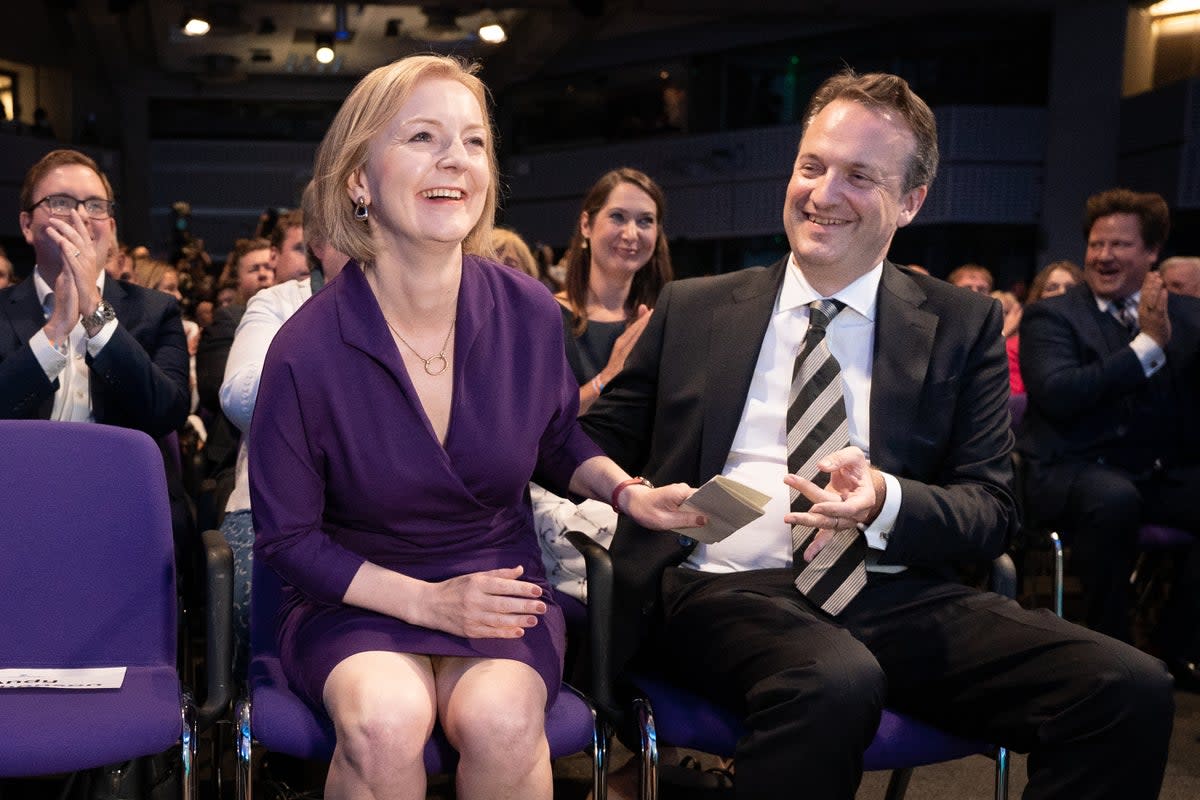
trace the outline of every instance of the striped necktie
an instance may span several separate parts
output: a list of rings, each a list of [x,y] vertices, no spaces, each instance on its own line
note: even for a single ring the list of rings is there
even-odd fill
[[[817,469],[816,464],[824,457],[849,445],[848,425],[839,364],[830,351],[825,336],[828,325],[845,305],[838,301],[824,299],[811,302],[809,328],[794,368],[787,418],[788,430],[788,470],[823,486],[828,485],[829,475]],[[865,559],[868,549],[865,538],[857,528],[838,531],[811,562],[804,562],[803,553],[816,532],[814,528],[795,524],[792,532],[794,582],[798,590],[814,604],[831,615],[837,615],[866,583]],[[791,493],[791,510],[802,513],[811,507],[812,502],[793,489]]]
[[[1111,306],[1112,313],[1116,318],[1126,329],[1129,333],[1130,339],[1134,338],[1140,330],[1136,316],[1136,304],[1131,296],[1122,299],[1112,301]]]

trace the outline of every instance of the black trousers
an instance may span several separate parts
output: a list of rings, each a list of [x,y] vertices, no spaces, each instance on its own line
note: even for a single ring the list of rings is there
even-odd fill
[[[1111,465],[1088,464],[1064,488],[1060,474],[1076,472],[1074,467],[1061,470],[1052,465],[1039,468],[1034,477],[1038,482],[1066,490],[1066,504],[1062,516],[1054,522],[1062,526],[1064,536],[1072,549],[1072,566],[1082,581],[1085,597],[1085,622],[1089,627],[1125,641],[1130,641],[1130,590],[1129,579],[1138,556],[1137,531],[1145,521],[1175,526],[1196,534],[1200,532],[1200,466],[1190,466],[1138,476]],[[1160,629],[1154,633],[1156,643],[1166,657],[1194,660],[1200,657],[1200,554],[1193,546],[1185,558],[1165,607]]]
[[[986,740],[1029,754],[1027,798],[1156,798],[1161,783],[1173,719],[1172,680],[1161,662],[1125,644],[1058,618],[1048,611],[1028,611],[1006,598],[927,576],[870,574],[868,585],[835,620],[814,607],[794,589],[789,569],[713,575],[673,567],[663,576],[664,618],[659,660],[674,680],[742,715],[748,731],[735,752],[737,798],[853,799],[861,778],[862,754],[873,737],[884,704],[956,733]]]

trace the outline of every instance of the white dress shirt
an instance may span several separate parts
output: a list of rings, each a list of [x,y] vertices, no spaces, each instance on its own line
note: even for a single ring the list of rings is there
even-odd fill
[[[219,396],[222,409],[227,417],[242,433],[235,469],[235,483],[225,509],[227,513],[251,509],[248,479],[248,453],[250,424],[253,414],[265,356],[274,337],[281,327],[312,295],[310,278],[289,281],[260,290],[250,300],[236,331],[229,355]]]
[[[55,393],[50,419],[58,421],[73,421],[94,422],[90,388],[90,371],[84,357],[88,354],[95,358],[111,338],[118,324],[117,320],[110,320],[92,337],[88,338],[81,322],[77,322],[65,343],[52,344],[42,327],[30,340],[31,350],[50,382],[59,381],[59,386]],[[39,303],[46,309],[46,297],[54,291],[35,266],[32,278]],[[106,274],[102,269],[97,278],[96,284],[102,296]]]
[[[787,474],[786,423],[788,399],[795,359],[801,350],[808,327],[809,303],[822,298],[808,282],[790,257],[780,293],[764,336],[742,414],[723,473],[770,496],[765,515],[718,543],[697,545],[685,566],[707,572],[727,572],[792,566],[791,526],[782,520],[790,510],[789,488],[783,481]],[[846,305],[827,327],[827,344],[840,365],[851,443],[869,455],[870,393],[877,295],[883,263],[832,296]],[[895,477],[884,473],[887,496],[881,513],[864,532],[870,547],[882,550],[898,515],[902,491]]]

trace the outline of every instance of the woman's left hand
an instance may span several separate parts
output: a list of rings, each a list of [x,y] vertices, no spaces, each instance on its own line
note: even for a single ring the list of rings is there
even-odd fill
[[[681,506],[695,490],[685,483],[675,483],[662,487],[652,488],[642,485],[631,486],[623,491],[619,500],[623,511],[645,528],[657,530],[666,530],[678,528],[700,527],[707,523],[705,517],[693,510],[681,510]]]

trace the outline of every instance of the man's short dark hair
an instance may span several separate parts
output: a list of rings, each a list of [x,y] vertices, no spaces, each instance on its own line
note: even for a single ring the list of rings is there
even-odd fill
[[[1149,248],[1161,247],[1165,242],[1170,232],[1170,214],[1167,202],[1160,194],[1152,192],[1138,192],[1124,188],[1114,188],[1093,195],[1087,199],[1084,227],[1084,238],[1090,236],[1090,231],[1098,218],[1115,214],[1126,213],[1135,215],[1138,219],[1144,245]]]
[[[805,130],[817,114],[834,100],[845,100],[862,104],[874,110],[896,113],[907,125],[915,138],[915,149],[907,165],[903,189],[906,192],[919,186],[930,186],[936,175],[939,158],[935,116],[928,106],[911,88],[903,78],[885,73],[871,73],[860,75],[849,67],[825,81],[814,93],[804,116]]]
[[[290,228],[304,228],[304,218],[302,209],[295,209],[282,214],[278,218],[274,227],[270,233],[269,239],[271,246],[278,251],[282,250],[283,241]]]

